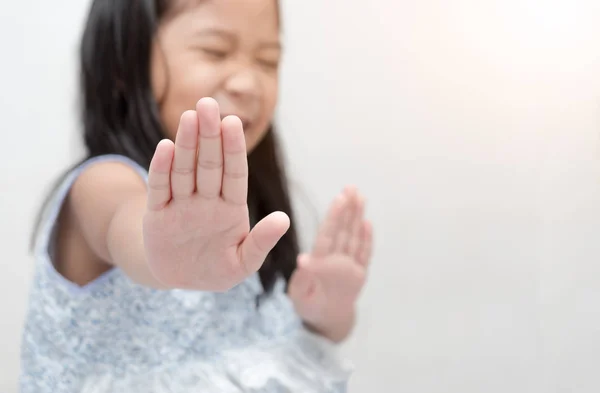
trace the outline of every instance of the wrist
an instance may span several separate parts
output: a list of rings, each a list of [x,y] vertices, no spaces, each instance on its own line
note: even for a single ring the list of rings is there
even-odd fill
[[[350,335],[355,323],[356,313],[354,304],[349,306],[338,307],[335,312],[318,319],[310,320],[304,319],[304,324],[309,330],[326,338],[335,343],[341,343]]]

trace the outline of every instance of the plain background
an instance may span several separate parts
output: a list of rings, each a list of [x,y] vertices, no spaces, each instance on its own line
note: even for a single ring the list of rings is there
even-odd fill
[[[600,390],[600,213],[600,42],[600,2],[577,0],[305,0],[284,2],[286,52],[279,118],[295,184],[307,245],[316,225],[307,197],[320,215],[343,185],[354,182],[366,194],[376,231],[376,250],[369,282],[360,303],[360,321],[346,351],[357,364],[351,392],[596,392]],[[2,254],[0,269],[0,392],[16,392],[20,336],[33,264],[27,253],[27,241],[36,209],[52,180],[81,154],[76,117],[76,48],[87,1],[4,1],[0,7],[0,110],[2,145],[0,157],[0,239]]]

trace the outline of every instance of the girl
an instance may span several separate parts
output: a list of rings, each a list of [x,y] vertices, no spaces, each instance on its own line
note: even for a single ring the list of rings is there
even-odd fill
[[[21,392],[344,392],[349,369],[334,356],[335,343],[343,341],[352,329],[356,299],[363,285],[372,242],[371,228],[363,218],[364,200],[354,188],[348,188],[334,200],[310,253],[299,257],[286,181],[271,123],[277,98],[280,46],[278,7],[275,0],[94,0],[81,45],[81,74],[84,136],[88,157],[66,175],[49,199],[41,219],[35,245],[37,268],[23,341]]]

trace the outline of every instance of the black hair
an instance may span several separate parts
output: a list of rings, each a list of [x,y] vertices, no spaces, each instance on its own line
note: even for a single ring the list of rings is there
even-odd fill
[[[152,47],[159,23],[172,12],[171,3],[175,0],[93,0],[81,41],[80,54],[81,117],[86,156],[83,160],[106,154],[118,154],[128,157],[144,167],[148,168],[158,142],[166,136],[159,115],[159,108],[152,91],[150,66]],[[248,184],[248,205],[253,219],[257,221],[274,211],[282,211],[289,215],[292,223],[291,227],[269,254],[259,272],[264,292],[270,292],[277,278],[281,275],[287,283],[296,266],[296,260],[299,250],[287,180],[275,130],[270,126],[264,137],[248,156],[249,173]],[[43,208],[38,217],[36,228],[39,228],[43,212]]]

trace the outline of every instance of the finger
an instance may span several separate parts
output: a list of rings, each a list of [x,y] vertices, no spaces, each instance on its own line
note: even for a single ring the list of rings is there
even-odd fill
[[[246,275],[252,274],[258,270],[271,250],[290,227],[290,221],[288,216],[282,212],[273,212],[255,225],[238,249],[240,261],[245,271]]]
[[[357,212],[357,193],[355,187],[349,187],[344,191],[347,196],[347,205],[346,210],[340,221],[338,234],[334,249],[334,253],[347,254],[351,237],[352,225]]]
[[[248,165],[245,139],[241,120],[235,116],[227,116],[222,123],[223,140],[224,162],[222,196],[225,201],[239,205],[247,203],[248,177]]]
[[[171,183],[170,178],[171,170],[174,154],[174,146],[172,141],[166,139],[159,142],[149,167],[148,182],[148,198],[147,205],[149,210],[157,211],[165,207],[171,199]]]
[[[316,238],[312,253],[314,257],[324,257],[333,251],[336,236],[337,236],[339,224],[346,205],[346,196],[343,194],[339,194],[334,200],[330,207],[326,217],[320,228]]]
[[[300,255],[298,258],[298,266],[294,272],[290,280],[289,291],[290,297],[294,299],[305,298],[309,297],[314,289],[315,282],[310,271],[304,268],[305,265],[309,263],[309,257],[306,255]]]
[[[370,261],[372,253],[373,235],[373,231],[371,223],[364,221],[361,230],[361,245],[359,249],[355,258],[361,266],[367,267]]]
[[[171,191],[173,199],[182,198],[187,198],[193,194],[195,187],[195,168],[198,140],[198,123],[195,111],[185,111],[181,117],[175,140],[175,149],[173,163],[171,170]]]
[[[203,98],[197,104],[197,110],[199,133],[199,142],[197,163],[196,186],[198,194],[204,198],[211,199],[219,197],[221,193],[223,170],[223,153],[220,112],[217,102],[211,98]]]
[[[348,246],[346,251],[348,255],[352,256],[356,255],[357,252],[360,247],[361,243],[361,232],[363,224],[364,213],[365,203],[364,198],[358,194],[356,202],[356,213],[350,226],[350,230]]]

